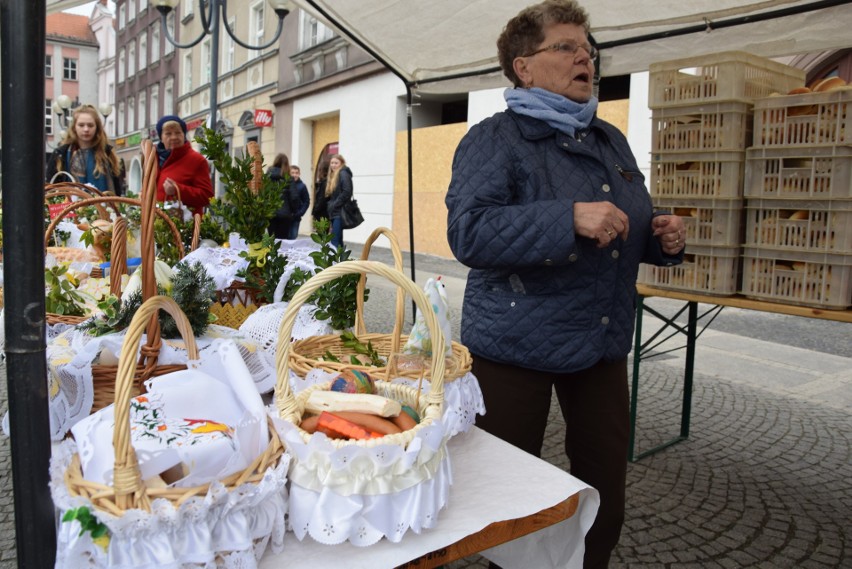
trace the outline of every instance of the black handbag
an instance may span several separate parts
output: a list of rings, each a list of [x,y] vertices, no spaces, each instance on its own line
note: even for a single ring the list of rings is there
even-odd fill
[[[352,199],[344,203],[340,210],[341,225],[343,229],[352,229],[360,225],[365,220],[359,208],[356,200]]]

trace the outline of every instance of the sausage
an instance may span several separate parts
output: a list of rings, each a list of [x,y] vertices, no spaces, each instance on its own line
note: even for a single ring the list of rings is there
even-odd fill
[[[401,429],[392,421],[376,415],[358,412],[346,411],[335,411],[334,415],[352,422],[360,426],[369,431],[379,433],[383,435],[394,434],[401,432]]]

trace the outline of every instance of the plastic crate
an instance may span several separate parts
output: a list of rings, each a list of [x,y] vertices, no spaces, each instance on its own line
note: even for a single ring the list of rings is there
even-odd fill
[[[704,152],[700,153],[652,154],[650,193],[653,197],[687,198],[742,198],[745,158],[745,152]]]
[[[687,244],[690,248],[694,245],[739,246],[742,242],[742,231],[743,201],[739,199],[703,199],[699,198],[686,200],[658,198],[654,202],[655,208],[669,211],[681,217],[685,227]]]
[[[832,309],[845,309],[852,304],[852,256],[846,255],[789,251],[747,247],[744,251],[742,288],[741,293],[749,297],[790,304]]]
[[[842,144],[852,144],[852,133],[849,129],[852,125],[852,88],[826,92],[770,97],[755,101],[754,112],[754,133],[753,142],[755,147],[780,147]]]
[[[852,147],[830,146],[804,148],[764,148],[747,150],[746,157],[744,192],[745,197],[753,198],[812,199],[841,199],[852,198]]]
[[[775,247],[788,250],[841,253],[852,252],[852,200],[838,201],[816,201],[757,199],[746,201],[746,246]]]
[[[749,103],[727,102],[685,107],[660,109],[652,112],[652,152],[663,152],[743,151],[751,144],[752,132],[752,107]]]
[[[673,106],[734,100],[748,102],[777,93],[786,93],[805,84],[805,71],[748,53],[731,51],[656,63],[649,65],[649,106],[653,109]]]
[[[714,295],[732,295],[737,293],[739,285],[738,281],[739,271],[739,247],[711,247],[687,244],[683,264],[667,267],[663,267],[641,264],[637,281],[658,288],[699,292]]]

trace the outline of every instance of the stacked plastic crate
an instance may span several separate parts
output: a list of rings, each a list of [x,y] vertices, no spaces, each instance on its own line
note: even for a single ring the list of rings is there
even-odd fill
[[[650,191],[657,210],[667,210],[682,216],[686,228],[688,245],[683,264],[672,267],[640,266],[639,282],[658,287],[722,295],[736,294],[739,288],[739,267],[743,230],[743,182],[747,148],[752,142],[753,100],[775,93],[786,93],[793,88],[804,84],[804,72],[745,52],[726,52],[711,55],[651,64],[649,103],[652,110],[652,151]]]
[[[742,294],[755,298],[822,308],[842,309],[852,305],[852,130],[852,87],[836,90],[767,98],[755,101],[754,146],[747,152],[745,191],[747,217],[743,267]]]

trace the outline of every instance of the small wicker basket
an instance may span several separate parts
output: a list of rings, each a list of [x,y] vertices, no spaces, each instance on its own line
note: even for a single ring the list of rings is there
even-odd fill
[[[294,395],[290,387],[289,374],[292,361],[290,337],[300,308],[322,285],[348,274],[369,273],[384,277],[397,285],[411,296],[423,313],[434,342],[439,346],[443,340],[443,336],[434,313],[430,308],[429,302],[422,290],[402,273],[382,263],[361,260],[341,262],[318,273],[301,286],[289,304],[280,325],[276,357],[277,383],[275,391],[277,408],[280,417],[297,425],[301,422],[307,400],[313,390],[330,390],[330,382],[314,385]],[[384,381],[376,381],[377,393],[400,401],[416,410],[422,419],[417,426],[409,430],[379,438],[353,441],[347,440],[330,440],[331,444],[338,448],[351,444],[370,447],[380,444],[397,444],[405,446],[413,439],[417,431],[425,427],[441,417],[444,394],[445,360],[436,350],[433,354],[430,370],[431,383],[429,392],[423,396],[416,388],[401,384]],[[299,428],[303,440],[307,442],[313,435]]]
[[[291,369],[299,376],[304,377],[313,369],[317,368],[335,373],[349,369],[353,369],[366,372],[378,377],[387,377],[389,370],[388,366],[378,367],[350,364],[349,356],[356,353],[344,346],[339,335],[325,335],[306,338],[293,343],[289,364]],[[399,353],[400,346],[405,344],[409,336],[402,334],[405,306],[403,289],[399,288],[397,292],[394,326],[392,333],[367,333],[364,322],[364,293],[366,285],[366,277],[363,273],[357,288],[356,303],[355,334],[362,343],[370,342],[375,350],[388,361],[393,354]],[[448,382],[459,378],[470,372],[472,361],[468,349],[460,343],[452,341],[452,355],[447,358],[444,379]],[[382,235],[388,238],[394,260],[395,271],[403,272],[402,254],[395,234],[389,229],[381,227],[374,230],[368,238],[362,252],[362,261],[367,260],[373,243]],[[419,379],[420,370],[397,370],[395,376]],[[322,359],[326,352],[333,354],[340,362],[335,362]],[[438,344],[433,337],[433,345],[438,346],[444,344]],[[428,312],[432,312],[427,301]]]

